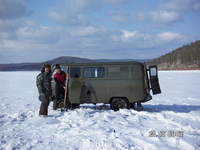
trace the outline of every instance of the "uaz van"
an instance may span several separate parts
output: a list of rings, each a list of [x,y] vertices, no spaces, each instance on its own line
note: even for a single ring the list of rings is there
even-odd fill
[[[136,103],[140,104],[148,101],[152,99],[150,92],[152,90],[153,95],[161,93],[158,77],[157,69],[157,65],[151,66],[147,69],[146,65],[147,64],[135,61],[129,62],[105,62],[83,63],[76,63],[60,64],[62,70],[68,74],[67,91],[67,100],[71,105],[74,109],[75,108],[84,103],[91,103],[95,104],[99,103],[110,104],[111,108],[116,111],[122,108],[134,108],[135,104]],[[53,95],[55,98],[55,86],[56,82],[52,81],[52,85]],[[59,107],[63,107],[63,102],[61,102]]]

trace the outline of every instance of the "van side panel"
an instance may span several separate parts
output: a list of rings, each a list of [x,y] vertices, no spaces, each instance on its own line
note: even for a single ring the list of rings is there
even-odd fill
[[[80,98],[80,93],[82,85],[82,81],[81,83],[79,79],[76,79],[70,78],[68,82],[68,90],[69,96],[68,94],[70,102],[73,103],[80,103],[79,96]]]
[[[108,101],[111,97],[125,97],[131,102],[143,101],[144,99],[144,79],[141,66],[140,64],[135,64],[137,65],[117,66],[108,66],[107,71],[107,75],[108,77],[106,81],[106,89],[107,97]]]
[[[73,78],[74,75],[73,74],[79,75],[77,72],[73,71],[73,66],[70,70],[70,76],[72,76],[73,77],[69,79],[69,98],[71,103],[75,103],[79,104],[84,103],[107,103],[105,89],[105,81],[104,74],[102,74],[102,67],[96,75],[99,76],[100,76],[99,78],[95,77],[95,74],[94,75],[94,77],[87,77],[89,76],[93,75],[86,69],[87,73],[83,71],[85,67],[83,65],[81,68],[80,66],[80,76],[77,78]],[[87,76],[86,77],[82,77],[85,76]]]
[[[112,97],[126,97],[127,99],[131,99],[131,78],[130,73],[131,75],[131,65],[109,65],[111,66],[107,66],[107,73],[106,88],[107,98],[108,102]]]
[[[125,79],[107,79],[106,82],[106,87],[107,99],[109,102],[110,98],[115,97],[126,97],[128,100],[131,99],[131,80],[126,78],[127,79],[123,78]]]
[[[79,103],[102,103],[106,102],[105,85],[105,79],[97,79],[93,78],[95,79],[83,79],[81,80],[82,84],[82,86],[79,92],[75,94],[79,95]]]
[[[137,77],[136,77],[132,79],[131,82],[131,91],[132,95],[130,96],[133,98],[129,99],[129,102],[133,102],[142,101],[144,100],[144,89],[143,82],[143,78]]]
[[[132,78],[131,82],[132,92],[132,100],[131,98],[130,102],[135,102],[139,101],[144,100],[144,83],[145,85],[144,80],[144,73],[142,73],[143,71],[142,66],[139,64],[135,64],[137,65],[132,65]]]

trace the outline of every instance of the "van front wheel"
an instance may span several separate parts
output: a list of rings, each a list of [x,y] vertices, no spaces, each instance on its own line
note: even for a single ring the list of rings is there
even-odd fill
[[[115,110],[113,111],[118,111],[120,109],[130,109],[130,103],[128,102],[129,101],[123,98],[116,98],[112,101],[111,105],[111,109]]]

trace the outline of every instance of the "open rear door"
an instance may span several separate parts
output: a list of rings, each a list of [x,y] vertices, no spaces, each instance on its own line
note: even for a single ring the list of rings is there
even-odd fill
[[[154,66],[149,66],[150,81],[151,89],[152,89],[153,95],[161,93],[161,91],[159,83],[158,74],[157,69],[157,65],[152,65]]]

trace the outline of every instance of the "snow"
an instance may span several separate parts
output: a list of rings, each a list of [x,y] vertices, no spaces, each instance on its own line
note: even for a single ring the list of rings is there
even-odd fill
[[[38,93],[35,81],[39,72],[0,72],[0,125],[1,129],[0,134],[0,146],[1,150],[32,149],[43,149],[48,150],[52,149],[95,150],[99,149],[104,150],[118,150],[129,149],[146,150],[163,149],[161,150],[181,149],[185,150],[200,149],[200,94],[199,90],[200,84],[200,71],[159,71],[159,78],[162,94],[154,95],[152,100],[143,104],[144,110],[140,111],[122,109],[117,112],[110,110],[108,105],[99,104],[95,106],[86,104],[80,106],[80,108],[69,111],[62,112],[53,110],[51,102],[49,106],[49,116],[45,118],[38,117],[40,102],[38,99]],[[159,131],[165,132],[165,137],[149,137],[154,130],[157,136]],[[183,133],[183,137],[175,136],[171,137],[167,134],[171,131],[178,133]]]

